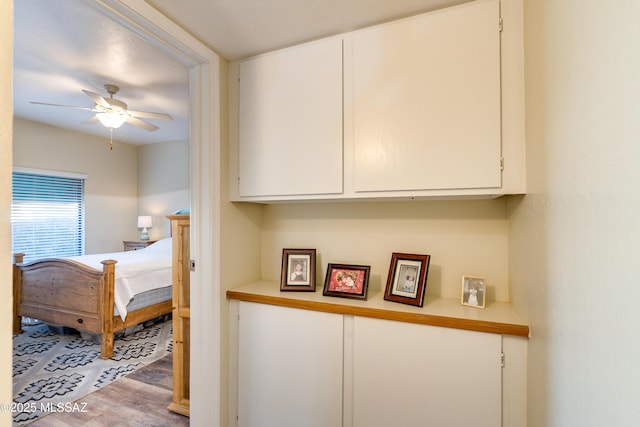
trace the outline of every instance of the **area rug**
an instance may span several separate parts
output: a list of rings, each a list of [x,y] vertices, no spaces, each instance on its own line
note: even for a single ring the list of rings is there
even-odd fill
[[[122,377],[148,364],[161,358],[172,351],[172,332],[170,315],[145,323],[127,331],[116,334],[114,342],[114,357],[108,360],[100,359],[99,337],[87,334],[80,334],[72,330],[51,327],[42,323],[23,327],[24,332],[14,336],[13,341],[13,427],[23,426],[51,412],[74,411],[82,411],[81,398]]]

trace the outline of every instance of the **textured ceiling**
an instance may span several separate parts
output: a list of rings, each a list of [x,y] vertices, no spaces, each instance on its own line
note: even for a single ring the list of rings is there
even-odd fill
[[[448,6],[463,3],[470,0],[199,0],[185,1],[163,0],[148,0],[148,2],[176,22],[225,58],[234,60],[317,39],[330,36]]]
[[[130,109],[166,113],[174,117],[173,121],[148,120],[161,128],[152,133],[126,123],[114,132],[114,139],[139,144],[188,139],[188,70],[183,64],[156,49],[140,37],[115,23],[103,13],[94,0],[23,0],[14,2],[15,16],[14,53],[14,115],[27,119],[109,138],[109,131],[98,123],[82,124],[93,114],[88,111],[30,104],[30,101],[86,107],[92,107],[94,102],[81,91],[87,90],[107,96],[103,84],[116,83],[121,87],[115,98],[125,102]],[[223,57],[233,60],[451,5],[463,3],[467,0],[192,0],[188,1],[148,0],[149,3]]]
[[[109,138],[109,131],[98,123],[82,124],[94,114],[88,111],[30,104],[30,101],[86,107],[93,107],[94,103],[82,90],[87,90],[109,97],[103,85],[114,82],[121,88],[115,98],[125,102],[133,110],[167,113],[173,117],[174,121],[147,120],[161,128],[153,133],[126,123],[113,132],[114,139],[139,144],[177,140],[188,138],[188,71],[186,66],[156,49],[144,40],[103,15],[100,9],[81,0],[30,0],[14,2],[14,114],[22,118]]]

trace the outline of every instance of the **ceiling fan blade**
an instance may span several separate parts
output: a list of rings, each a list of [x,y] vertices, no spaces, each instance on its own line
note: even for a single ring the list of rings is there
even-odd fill
[[[86,107],[73,106],[58,104],[46,103],[40,102],[30,101],[31,104],[35,104],[42,105],[60,107],[76,109],[91,111],[96,111],[92,108]]]
[[[84,93],[92,99],[95,103],[96,104],[101,106],[107,109],[111,109],[111,105],[105,100],[105,98],[98,94],[87,90],[83,90]]]
[[[173,119],[170,115],[162,113],[148,112],[143,111],[127,110],[128,114],[132,116],[152,119],[167,120],[173,120]]]
[[[128,115],[126,121],[131,124],[137,126],[141,127],[148,131],[152,132],[160,128],[158,128],[158,127],[135,117]]]
[[[99,121],[98,117],[94,115],[94,116],[91,117],[81,122],[84,124],[90,124],[94,123],[99,122]]]

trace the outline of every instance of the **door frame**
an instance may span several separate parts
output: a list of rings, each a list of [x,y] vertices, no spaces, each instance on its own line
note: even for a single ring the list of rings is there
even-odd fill
[[[189,113],[190,187],[190,257],[195,263],[195,270],[191,274],[191,313],[190,332],[191,340],[190,365],[192,374],[190,378],[190,422],[194,425],[220,426],[221,420],[221,350],[220,245],[220,138],[221,132],[220,115],[220,57],[215,53],[143,0],[84,0],[89,4],[97,5],[100,10],[117,22],[184,64],[189,68],[190,109]]]

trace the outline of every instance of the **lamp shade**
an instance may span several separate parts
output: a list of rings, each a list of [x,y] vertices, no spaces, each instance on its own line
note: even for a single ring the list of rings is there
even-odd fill
[[[138,216],[138,228],[148,228],[152,227],[152,217],[150,216]]]

